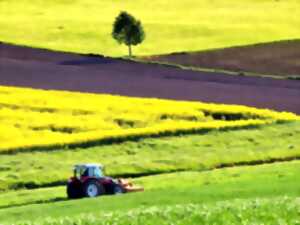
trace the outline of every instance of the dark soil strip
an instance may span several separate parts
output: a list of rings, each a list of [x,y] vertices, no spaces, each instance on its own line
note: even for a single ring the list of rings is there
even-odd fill
[[[271,75],[291,79],[300,80],[300,64],[298,63],[300,59],[300,40],[289,40],[287,41],[281,41],[244,46],[234,47],[196,52],[182,52],[163,55],[144,57],[143,58],[148,61],[154,61],[174,64],[196,68],[211,68],[232,71],[239,73],[241,75],[246,73],[243,71]]]
[[[235,76],[231,76],[221,73],[190,71],[172,67],[152,64],[134,62],[129,60],[109,58],[101,56],[72,54],[16,46],[5,44],[0,44],[0,85],[28,87],[44,89],[51,89],[98,93],[118,94],[118,95],[142,97],[150,97],[167,99],[199,101],[217,103],[246,105],[261,108],[268,108],[280,111],[288,111],[300,114],[300,82],[293,80],[279,80],[266,78]]]

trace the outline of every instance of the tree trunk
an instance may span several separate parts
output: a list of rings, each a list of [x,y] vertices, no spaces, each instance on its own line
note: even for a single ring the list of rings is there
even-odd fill
[[[128,46],[129,53],[129,57],[132,57],[132,48],[130,44]]]

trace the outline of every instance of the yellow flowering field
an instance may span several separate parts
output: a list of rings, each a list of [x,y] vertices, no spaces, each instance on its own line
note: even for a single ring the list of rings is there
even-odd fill
[[[234,105],[210,104],[198,102],[190,102],[126,97],[98,94],[91,94],[61,91],[50,91],[0,86],[0,152],[12,152],[21,150],[44,149],[63,147],[82,147],[105,143],[136,139],[142,137],[150,137],[168,135],[178,135],[186,133],[200,133],[215,129],[230,129],[262,125],[271,123],[298,120],[298,116],[292,113],[284,112],[277,112],[265,109],[258,109],[250,107]]]

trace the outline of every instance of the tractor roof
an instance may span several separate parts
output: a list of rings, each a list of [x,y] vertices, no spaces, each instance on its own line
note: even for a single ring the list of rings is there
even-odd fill
[[[103,168],[103,165],[98,163],[88,163],[84,164],[77,164],[73,166],[75,167],[98,167]]]

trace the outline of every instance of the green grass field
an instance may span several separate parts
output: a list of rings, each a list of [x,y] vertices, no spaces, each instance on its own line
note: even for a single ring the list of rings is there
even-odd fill
[[[147,55],[160,54],[181,51],[192,51],[241,45],[287,39],[299,38],[300,34],[299,24],[300,4],[298,0],[284,0],[279,1],[269,0],[243,0],[239,1],[231,0],[217,0],[211,1],[207,0],[165,1],[155,0],[151,1],[143,0],[132,1],[128,0],[104,0],[100,1],[94,0],[79,0],[75,1],[63,0],[44,1],[40,0],[1,0],[0,5],[1,16],[0,21],[0,41],[59,50],[86,53],[97,53],[112,56],[122,56],[127,54],[127,47],[119,46],[110,36],[114,19],[121,10],[125,10],[131,13],[143,22],[147,36],[145,42],[133,51],[138,55]]]
[[[63,224],[67,225],[80,224],[107,225],[111,225],[115,224],[124,225],[153,224],[174,224],[179,225],[183,224],[187,225],[192,224],[204,224],[208,225],[215,224],[284,224],[294,225],[299,224],[298,215],[299,205],[299,199],[295,199],[280,197],[282,198],[268,199],[240,200],[220,202],[213,204],[198,205],[196,204],[189,204],[170,206],[158,206],[146,207],[130,210],[103,214],[99,216],[87,215],[83,215],[78,218],[49,219],[43,224],[54,225]],[[40,222],[34,223],[29,222],[28,224],[40,224]]]
[[[300,144],[300,122],[291,122],[287,123],[267,125],[254,128],[223,131],[212,131],[204,134],[186,135],[177,137],[149,138],[141,140],[100,146],[84,149],[59,149],[52,151],[19,152],[14,154],[1,154],[0,161],[0,182],[3,193],[0,193],[0,224],[53,225],[85,224],[83,225],[112,224],[134,225],[141,224],[211,224],[225,225],[234,224],[280,224],[297,225],[299,220],[299,207],[300,186],[299,179],[300,161],[296,160],[299,156]],[[72,165],[79,162],[101,162],[106,166],[108,175],[142,176],[130,180],[145,187],[145,192],[128,194],[117,196],[104,196],[93,199],[67,200],[64,186],[62,185],[71,174]],[[273,160],[287,161],[264,164]],[[244,163],[253,165],[247,167]],[[25,187],[34,189],[21,189]]]
[[[126,225],[152,223],[195,224],[200,221],[204,224],[211,224],[213,220],[219,225],[245,223],[249,220],[262,223],[278,223],[284,221],[288,224],[296,224],[300,190],[299,176],[300,162],[300,123],[297,116],[292,114],[271,112],[237,106],[231,106],[155,100],[149,100],[148,104],[144,104],[143,110],[133,114],[143,116],[152,111],[157,113],[162,108],[171,115],[190,116],[184,109],[189,105],[200,107],[195,112],[211,110],[215,115],[209,121],[219,115],[224,116],[217,121],[226,123],[242,121],[228,121],[224,115],[234,115],[234,119],[240,114],[246,123],[256,118],[269,119],[269,122],[254,126],[240,126],[223,129],[210,129],[203,132],[172,132],[167,135],[145,136],[138,139],[125,139],[121,142],[98,143],[92,147],[84,146],[77,147],[71,146],[52,148],[36,148],[19,151],[1,152],[0,163],[0,224],[63,224],[122,224]],[[93,109],[96,95],[81,95],[74,93],[60,93],[62,97],[53,97],[50,92],[36,91],[24,89],[15,89],[7,94],[9,89],[2,89],[5,94],[1,99],[2,125],[9,124],[16,130],[36,123],[43,123],[51,127],[60,122],[62,126],[68,125],[67,115],[71,112],[83,112]],[[119,196],[104,196],[100,198],[71,201],[66,198],[65,183],[72,174],[72,165],[87,162],[100,162],[106,166],[107,175],[119,177],[131,177],[134,183],[142,185],[146,192]],[[104,102],[110,105],[106,119],[124,112],[129,113],[137,105],[147,100],[106,96]],[[85,98],[85,108],[78,110],[70,100],[78,101],[80,96]],[[3,129],[2,140],[12,144],[19,139],[5,139],[5,134],[14,135],[10,130]],[[111,107],[114,102],[116,106],[119,98],[123,100],[123,109]],[[175,124],[182,120],[175,116],[172,120]],[[87,120],[78,120],[84,127]],[[25,133],[22,140],[32,137]],[[51,120],[44,115],[52,114]],[[240,217],[232,216],[239,212]],[[103,102],[101,109],[105,111]],[[63,115],[59,121],[60,112]],[[154,119],[151,123],[158,123]],[[62,101],[63,97],[69,100]],[[130,220],[125,219],[132,215]],[[76,117],[76,113],[70,113]],[[193,209],[193,213],[188,213]]]
[[[107,145],[100,146],[84,149],[58,149],[55,151],[42,151],[11,154],[2,154],[0,158],[0,187],[2,190],[51,186],[64,183],[71,174],[71,169],[74,164],[93,161],[103,163],[106,167],[107,174],[113,176],[139,176],[180,171],[202,171],[224,166],[232,166],[236,164],[246,164],[267,162],[271,160],[283,160],[293,158],[298,158],[300,155],[300,122],[289,122],[291,123],[277,124],[251,129],[241,129],[229,131],[214,131],[201,135],[190,135],[178,137],[171,137],[146,139],[135,142],[125,142],[121,144]]]
[[[250,199],[227,201],[221,201],[216,203],[196,204],[189,203],[183,204],[178,204],[151,206],[135,208],[127,210],[112,210],[96,214],[90,213],[84,214],[80,214],[80,210],[73,214],[62,218],[56,217],[46,217],[46,219],[31,221],[15,220],[19,222],[13,224],[32,225],[32,224],[39,225],[72,225],[76,224],[89,225],[112,225],[116,224],[121,225],[156,224],[166,225],[173,224],[203,224],[207,225],[216,224],[228,225],[237,224],[274,224],[278,225],[282,224],[295,225],[299,224],[298,215],[300,206],[298,198],[277,197],[269,199]],[[34,211],[38,213],[48,210],[52,212],[53,209],[48,207]],[[92,204],[93,207],[99,207],[99,205],[83,201],[82,204]],[[71,205],[62,206],[54,205],[61,210],[65,207],[69,207]],[[28,213],[32,213],[32,211],[22,208]],[[119,197],[118,201],[125,201]],[[8,212],[8,217],[12,214]]]
[[[114,216],[121,214],[125,215],[133,211],[139,212],[143,211],[147,212],[153,208],[170,208],[171,211],[176,210],[178,205],[194,204],[200,211],[195,211],[194,214],[201,213],[201,206],[207,208],[209,214],[216,214],[217,224],[229,224],[225,221],[221,222],[226,214],[225,209],[220,210],[210,209],[211,206],[221,204],[219,201],[228,201],[224,204],[238,211],[240,205],[247,205],[251,202],[256,202],[259,209],[262,202],[262,210],[251,207],[243,207],[243,214],[247,214],[240,219],[243,221],[251,218],[269,225],[275,218],[279,219],[293,221],[298,218],[299,202],[296,198],[300,193],[299,175],[300,163],[298,160],[293,162],[278,163],[266,165],[221,169],[204,172],[185,172],[165,174],[134,179],[134,182],[144,185],[147,191],[143,193],[129,194],[121,196],[107,196],[99,198],[68,201],[65,198],[65,191],[63,187],[10,192],[0,195],[0,221],[8,223],[13,223],[23,221],[31,221],[40,224],[47,224],[44,218],[56,221],[54,224],[63,221],[64,218],[72,218],[72,222],[80,219],[87,224],[95,224],[88,220],[92,217],[100,223],[103,217],[109,221],[113,217],[106,215],[113,213]],[[189,219],[194,215],[186,214],[184,218]],[[170,219],[168,223],[177,222],[176,218]],[[159,220],[163,219],[164,215],[157,215]],[[143,222],[138,220],[133,224],[143,224]],[[258,215],[266,214],[263,220]],[[190,224],[197,224],[199,218]],[[153,219],[151,216],[146,214],[146,218]],[[238,221],[233,220],[233,224],[239,224]],[[63,224],[68,224],[66,219]],[[241,200],[232,201],[237,198]],[[245,208],[250,212],[246,213]],[[277,208],[273,208],[275,203]]]
[[[24,224],[104,224],[112,224],[116,217],[120,221],[116,224],[142,224],[146,221],[157,222],[164,225],[163,220],[167,218],[168,224],[195,224],[203,219],[203,224],[211,224],[213,220],[218,224],[239,224],[251,220],[265,224],[277,224],[281,221],[286,221],[286,224],[296,224],[299,206],[300,187],[299,178],[300,162],[296,160],[285,162],[259,165],[266,160],[275,159],[283,160],[293,157],[299,157],[300,138],[299,121],[281,124],[275,124],[257,128],[226,131],[221,132],[215,131],[200,135],[185,135],[181,137],[168,137],[156,139],[150,138],[138,141],[76,150],[61,149],[49,152],[31,152],[1,155],[0,162],[1,185],[6,191],[0,194],[0,222],[6,224],[17,223]],[[71,167],[74,163],[90,161],[104,162],[107,167],[107,171],[109,175],[124,174],[135,174],[143,177],[131,179],[136,183],[144,186],[146,190],[144,193],[129,194],[121,196],[107,196],[95,199],[87,199],[70,201],[66,200],[65,187],[60,185],[71,175]],[[6,188],[22,188],[22,182],[35,189],[11,191]],[[258,165],[235,167],[240,162],[257,163]],[[40,185],[56,185],[53,187],[36,189]],[[222,164],[231,168],[213,169]],[[125,219],[130,214],[134,215],[131,222]],[[200,214],[205,208],[210,217]],[[191,214],[187,211],[191,206],[196,210]],[[240,212],[240,218],[232,217],[236,212]],[[186,217],[176,217],[184,213]],[[167,214],[158,213],[166,210]],[[150,175],[154,173],[161,173],[157,175]],[[253,208],[253,203],[258,204]]]

